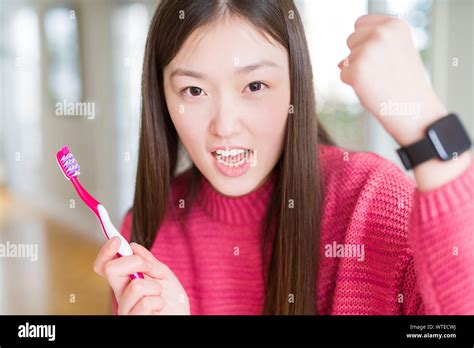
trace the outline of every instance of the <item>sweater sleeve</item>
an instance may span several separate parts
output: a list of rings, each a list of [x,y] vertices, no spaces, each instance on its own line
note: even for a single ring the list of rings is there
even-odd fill
[[[406,299],[401,309],[404,314],[456,315],[474,314],[474,160],[468,169],[456,178],[442,186],[431,191],[423,192],[416,190],[413,199],[413,208],[410,216],[408,234],[409,243],[413,253],[407,260],[403,286],[403,292]]]

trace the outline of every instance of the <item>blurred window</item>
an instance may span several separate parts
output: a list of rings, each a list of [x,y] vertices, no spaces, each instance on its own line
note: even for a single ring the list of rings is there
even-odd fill
[[[24,189],[25,185],[32,186],[37,178],[32,181],[25,180],[25,171],[34,171],[42,161],[41,142],[41,96],[40,89],[41,81],[39,20],[36,12],[31,7],[22,7],[17,10],[2,25],[5,29],[2,39],[2,58],[2,63],[5,70],[1,72],[5,79],[2,84],[2,122],[5,127],[3,131],[6,158],[5,165],[8,184],[16,185],[20,189]]]
[[[48,60],[48,78],[47,78],[49,93],[55,103],[65,100],[69,102],[76,102],[81,100],[82,96],[79,41],[78,26],[75,11],[71,9],[60,7],[52,7],[47,9],[44,18],[44,27]]]
[[[121,217],[132,204],[133,200],[136,168],[137,164],[141,101],[141,77],[143,57],[150,17],[148,7],[141,3],[130,3],[115,7],[112,18],[113,37],[112,41],[114,62],[113,61],[114,82],[115,110],[117,117],[117,166],[119,190],[118,213]]]

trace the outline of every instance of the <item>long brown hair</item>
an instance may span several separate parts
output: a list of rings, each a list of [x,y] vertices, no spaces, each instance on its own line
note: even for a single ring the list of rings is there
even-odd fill
[[[322,198],[318,164],[318,143],[333,144],[323,127],[319,126],[316,116],[311,65],[304,30],[297,10],[292,0],[240,0],[218,1],[214,0],[184,1],[162,0],[153,17],[147,39],[142,78],[142,113],[135,195],[133,208],[132,239],[149,248],[155,239],[166,210],[169,206],[170,186],[176,170],[179,144],[179,139],[166,105],[163,86],[163,69],[173,59],[188,36],[196,29],[217,20],[225,13],[245,19],[261,32],[269,35],[286,49],[289,56],[291,99],[283,152],[274,170],[278,173],[273,196],[265,216],[264,241],[274,231],[271,245],[271,260],[268,270],[264,270],[266,290],[263,314],[316,314],[316,287],[319,246],[318,238],[319,234]],[[192,170],[200,176],[194,165]],[[267,242],[261,246],[266,249]]]

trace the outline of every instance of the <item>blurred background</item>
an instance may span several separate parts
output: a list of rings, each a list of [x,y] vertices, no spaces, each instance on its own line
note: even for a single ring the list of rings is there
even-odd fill
[[[0,0],[0,67],[1,71],[0,134],[0,314],[111,314],[111,293],[106,282],[92,271],[92,264],[104,238],[96,219],[76,196],[71,185],[65,181],[55,162],[55,153],[64,144],[69,145],[82,167],[81,181],[107,208],[115,225],[119,226],[123,215],[132,203],[138,143],[141,68],[148,25],[158,1],[144,0],[67,0]],[[449,109],[459,114],[471,137],[474,133],[474,0],[296,0],[304,22],[313,64],[317,103],[320,117],[339,145],[355,150],[371,150],[401,165],[395,153],[396,144],[360,106],[353,90],[339,80],[338,62],[348,55],[346,40],[359,16],[368,13],[386,13],[405,19],[412,27],[415,43],[423,58],[428,75],[441,99]],[[37,257],[16,257],[5,252],[13,246],[37,247]],[[179,166],[183,168],[188,164],[184,159]]]

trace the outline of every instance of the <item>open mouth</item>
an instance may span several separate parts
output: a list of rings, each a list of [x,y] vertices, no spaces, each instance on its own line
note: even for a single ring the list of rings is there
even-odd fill
[[[217,162],[231,168],[242,166],[245,162],[250,160],[250,157],[254,150],[248,149],[218,149],[211,154],[216,158]]]

